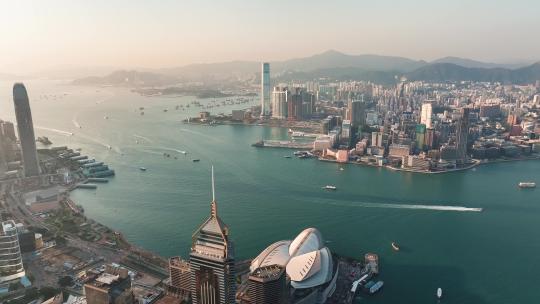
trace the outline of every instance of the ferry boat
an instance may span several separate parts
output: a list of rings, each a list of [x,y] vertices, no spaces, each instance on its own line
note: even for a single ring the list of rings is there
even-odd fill
[[[322,188],[322,189],[327,190],[337,190],[337,187],[332,185],[327,185],[323,187]]]
[[[376,293],[378,291],[383,287],[384,283],[383,281],[378,281],[369,288],[369,293],[372,294]]]
[[[442,298],[442,288],[438,288],[436,294],[437,298],[440,299]]]
[[[393,250],[398,251],[400,250],[400,247],[394,242],[392,242],[391,245],[393,249]]]
[[[534,188],[536,187],[536,183],[534,182],[521,182],[517,185],[521,188]]]

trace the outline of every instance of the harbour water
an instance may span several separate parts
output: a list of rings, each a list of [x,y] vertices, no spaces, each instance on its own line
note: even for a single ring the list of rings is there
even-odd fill
[[[309,159],[283,158],[294,151],[250,146],[260,139],[283,139],[288,135],[285,129],[239,125],[205,126],[181,124],[181,120],[198,112],[199,108],[175,111],[175,105],[188,105],[194,97],[143,97],[124,89],[77,87],[54,81],[35,80],[27,82],[37,136],[48,136],[54,144],[83,149],[81,153],[109,164],[117,174],[108,184],[99,184],[97,190],[76,190],[72,195],[73,200],[84,207],[87,216],[120,231],[132,242],[164,256],[185,255],[189,252],[192,233],[209,214],[211,196],[210,165],[214,165],[216,172],[216,189],[220,216],[228,224],[236,246],[237,259],[253,257],[272,242],[293,237],[304,228],[311,226],[319,228],[333,252],[359,258],[366,252],[379,253],[384,291],[362,300],[366,303],[436,303],[435,293],[438,287],[443,287],[445,297],[440,303],[537,303],[537,286],[540,280],[540,190],[518,189],[519,181],[539,181],[540,161],[526,161],[479,166],[474,170],[446,174],[426,175],[351,165],[339,169],[339,165]],[[14,120],[11,92],[12,83],[0,82],[0,118]],[[243,104],[212,109],[214,114],[247,107]],[[337,191],[325,191],[320,188],[325,185],[337,185]],[[391,249],[393,240],[401,246],[399,253]],[[144,107],[145,115],[140,115],[139,107]]]

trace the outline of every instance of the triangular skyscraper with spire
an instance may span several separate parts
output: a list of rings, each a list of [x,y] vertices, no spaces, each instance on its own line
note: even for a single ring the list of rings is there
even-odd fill
[[[190,261],[192,276],[192,303],[197,304],[224,304],[235,303],[235,295],[236,291],[233,242],[229,240],[229,231],[227,225],[219,218],[217,203],[215,195],[215,188],[214,169],[212,166],[212,198],[210,215],[206,221],[196,230],[192,236],[192,243],[190,257]]]

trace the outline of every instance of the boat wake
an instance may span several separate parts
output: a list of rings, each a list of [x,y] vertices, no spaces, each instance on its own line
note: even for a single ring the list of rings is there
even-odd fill
[[[150,143],[154,142],[150,139],[150,138],[142,136],[137,134],[133,134],[133,138],[134,137],[145,140],[146,141]]]
[[[401,204],[379,203],[359,202],[355,202],[350,204],[347,204],[347,206],[354,206],[368,208],[374,208],[397,209],[401,209],[424,210],[443,211],[466,212],[482,212],[484,208],[474,208],[462,206],[438,205],[431,205],[409,204]],[[341,205],[338,203],[332,203],[336,205]]]
[[[53,132],[66,136],[70,136],[75,135],[71,132],[65,131],[57,129],[45,127],[39,126],[34,126],[35,129],[45,130],[48,131]]]
[[[161,149],[171,151],[178,152],[176,153],[186,154],[187,152],[185,151],[173,148],[165,147],[158,147]]]
[[[214,141],[220,142],[224,142],[220,139],[212,136],[210,136],[204,133],[187,129],[184,128],[180,128],[182,129],[178,129],[182,132],[189,133],[195,135],[199,135],[197,136],[204,137],[210,139]]]
[[[72,122],[76,128],[80,129],[81,127],[81,126],[77,121],[75,117],[74,119],[73,117]]]

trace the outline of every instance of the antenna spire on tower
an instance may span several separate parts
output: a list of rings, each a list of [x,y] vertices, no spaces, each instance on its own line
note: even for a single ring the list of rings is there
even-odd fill
[[[212,179],[212,195],[211,210],[211,214],[213,217],[217,217],[217,204],[215,198],[215,189],[214,172],[214,168],[212,165],[211,169]]]

